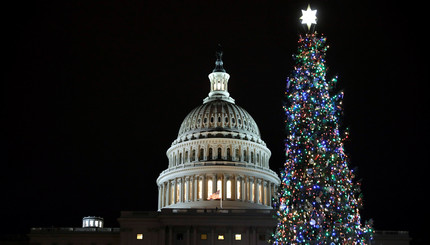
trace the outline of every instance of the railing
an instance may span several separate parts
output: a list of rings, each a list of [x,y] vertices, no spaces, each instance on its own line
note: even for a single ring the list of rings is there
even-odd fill
[[[181,165],[172,166],[162,172],[160,175],[162,175],[178,169],[182,169],[187,168],[199,166],[210,166],[217,165],[232,166],[236,166],[249,168],[265,170],[270,170],[270,168],[266,167],[259,166],[253,163],[243,162],[233,162],[214,160],[208,160],[206,161],[200,161],[185,163],[179,164]]]
[[[77,227],[47,227],[49,228],[41,227],[37,227],[35,228],[31,228],[31,232],[119,232],[120,230],[120,228],[95,228],[89,227],[85,228]]]

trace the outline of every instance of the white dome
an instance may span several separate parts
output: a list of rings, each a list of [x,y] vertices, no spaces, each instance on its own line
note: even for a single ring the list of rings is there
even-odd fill
[[[197,107],[188,114],[182,123],[178,135],[178,137],[174,144],[185,141],[198,138],[211,137],[240,138],[246,138],[252,141],[257,141],[264,144],[260,137],[260,133],[257,125],[254,120],[248,112],[236,104],[223,100],[213,100]]]
[[[180,127],[178,135],[166,153],[169,160],[168,168],[161,173],[157,180],[159,192],[158,208],[192,209],[221,208],[221,203],[208,199],[222,199],[224,204],[223,208],[236,209],[271,209],[271,200],[280,181],[276,173],[269,169],[269,161],[271,153],[261,138],[257,124],[248,112],[235,104],[234,99],[230,97],[227,88],[230,75],[226,73],[222,66],[221,56],[219,54],[214,71],[209,76],[211,89],[208,97],[204,99],[204,103],[191,111],[185,118]]]

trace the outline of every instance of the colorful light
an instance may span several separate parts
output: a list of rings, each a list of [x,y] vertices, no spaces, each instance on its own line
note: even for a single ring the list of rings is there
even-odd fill
[[[281,184],[275,204],[277,211],[278,225],[272,237],[272,244],[367,244],[372,237],[373,229],[371,224],[361,225],[359,210],[362,206],[362,198],[360,192],[359,183],[353,182],[354,176],[353,171],[349,169],[348,164],[349,159],[344,150],[344,140],[349,136],[347,132],[343,133],[340,127],[340,120],[342,113],[343,91],[333,95],[333,89],[337,81],[337,76],[330,80],[325,79],[327,69],[325,59],[327,48],[325,36],[314,33],[300,36],[298,43],[298,52],[294,57],[296,64],[292,73],[287,80],[287,86],[286,93],[287,103],[284,107],[286,118],[286,127],[289,135],[286,139],[285,148],[287,157],[281,176]]]

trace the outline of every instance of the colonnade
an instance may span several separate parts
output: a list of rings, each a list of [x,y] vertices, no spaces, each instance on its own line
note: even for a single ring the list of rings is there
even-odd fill
[[[232,175],[226,174],[215,174],[201,174],[179,177],[162,183],[158,186],[159,192],[158,209],[174,204],[179,203],[191,202],[208,200],[211,194],[215,193],[219,190],[220,191],[219,195],[224,200],[230,200],[247,202],[260,204],[262,205],[271,206],[271,200],[274,195],[276,186],[274,185],[276,184],[258,177],[236,174]]]
[[[254,164],[258,166],[269,168],[270,151],[264,146],[257,144],[240,140],[224,139],[221,140],[217,139],[215,140],[203,140],[191,142],[186,142],[169,149],[167,155],[169,159],[169,168],[183,164],[204,161],[214,161],[212,160],[225,161],[240,162]]]

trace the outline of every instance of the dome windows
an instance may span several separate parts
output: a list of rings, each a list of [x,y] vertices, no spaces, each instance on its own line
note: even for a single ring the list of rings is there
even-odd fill
[[[251,138],[261,141],[258,128],[251,116],[242,108],[232,103],[220,100],[214,100],[198,107],[191,111],[184,120],[179,131],[177,142],[185,141],[190,139],[189,135],[199,135],[199,137],[207,137],[209,132],[214,130],[221,131],[244,133],[251,136]],[[231,137],[227,133],[222,137]]]

